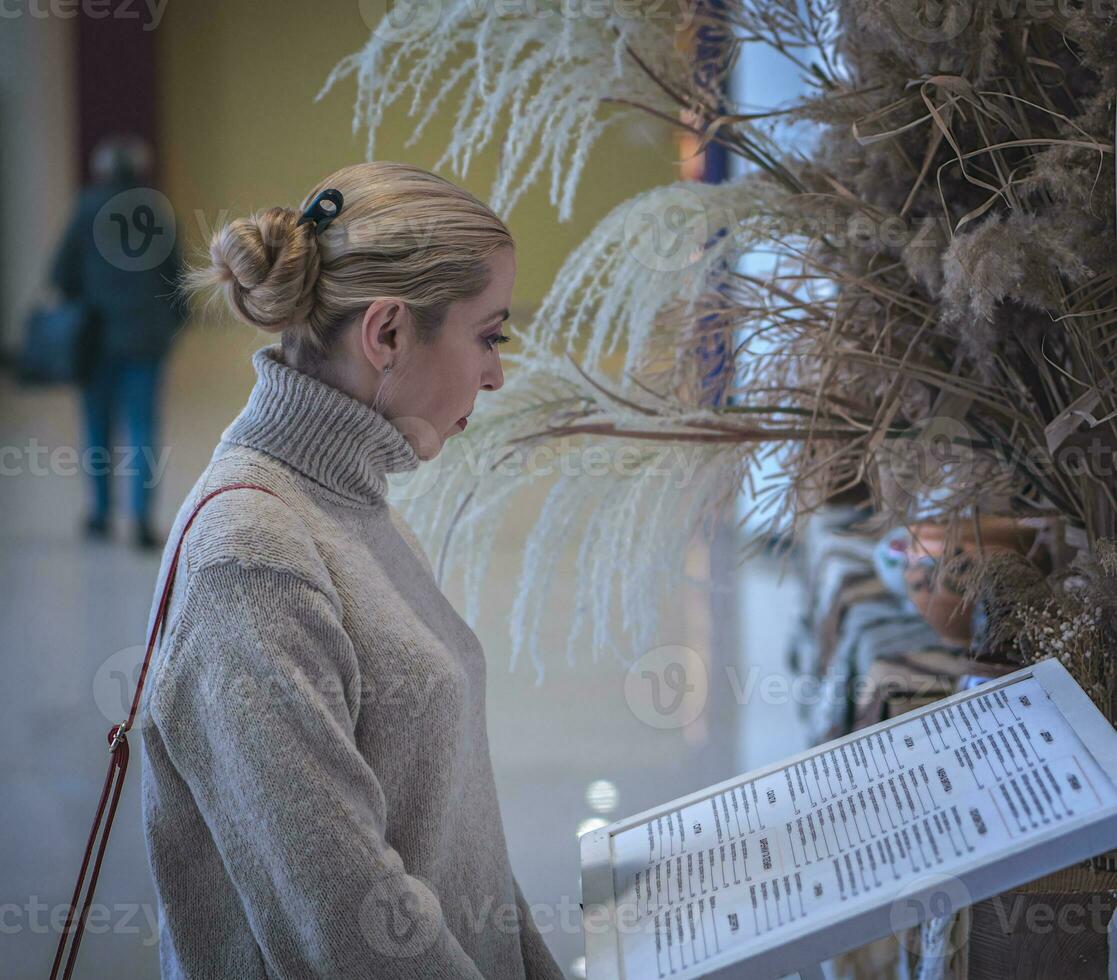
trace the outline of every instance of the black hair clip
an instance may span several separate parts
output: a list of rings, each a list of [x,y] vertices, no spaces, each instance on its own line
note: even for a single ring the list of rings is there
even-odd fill
[[[309,222],[314,221],[316,232],[320,233],[341,211],[344,202],[342,193],[338,190],[333,188],[327,188],[317,195],[298,220],[297,227]]]

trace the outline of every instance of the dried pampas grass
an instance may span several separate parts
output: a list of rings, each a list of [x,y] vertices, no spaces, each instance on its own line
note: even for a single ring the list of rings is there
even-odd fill
[[[409,94],[421,130],[441,100],[460,92],[460,110],[443,162],[460,173],[499,130],[505,135],[491,201],[505,214],[545,168],[560,219],[568,217],[589,145],[618,114],[645,113],[738,155],[746,175],[725,185],[674,184],[634,198],[609,214],[567,260],[527,331],[515,375],[463,439],[493,459],[526,446],[688,448],[668,466],[700,465],[688,481],[653,481],[645,474],[559,478],[531,535],[513,616],[517,647],[538,656],[538,626],[555,560],[574,520],[591,529],[579,557],[588,583],[571,636],[590,622],[595,653],[612,645],[614,615],[642,643],[652,633],[666,570],[681,572],[687,537],[732,503],[761,461],[775,462],[784,478],[765,516],[767,535],[790,534],[819,503],[850,489],[867,488],[883,521],[970,520],[975,513],[1060,518],[1088,553],[1117,534],[1114,464],[1117,459],[1117,234],[1113,175],[1116,19],[1113,0],[1032,9],[981,0],[949,5],[939,27],[920,21],[916,4],[863,2],[777,3],[735,0],[697,26],[716,55],[695,70],[674,26],[609,15],[553,24],[523,13],[502,15],[464,2],[450,3],[424,44],[394,43],[375,31],[367,47],[337,67],[326,86],[356,73],[359,93],[353,124],[369,126],[369,152],[386,107]],[[442,467],[447,479],[434,504],[424,497],[407,509],[434,549],[478,587],[493,530],[491,504],[539,476]],[[716,93],[731,64],[761,42],[796,64],[810,84],[803,98],[768,108],[729,104]],[[804,151],[782,147],[780,127],[814,126],[816,136]],[[1092,452],[1085,467],[1068,465],[1067,450]],[[674,251],[656,245],[665,230],[677,234]]]

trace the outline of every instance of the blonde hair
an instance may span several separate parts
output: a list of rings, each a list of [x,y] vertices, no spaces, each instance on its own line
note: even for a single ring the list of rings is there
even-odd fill
[[[268,332],[281,332],[284,354],[302,368],[311,367],[325,359],[344,324],[379,297],[394,296],[403,300],[412,315],[420,342],[430,342],[438,332],[450,303],[479,295],[488,284],[487,257],[514,242],[508,228],[487,206],[466,191],[428,171],[402,163],[372,162],[344,167],[317,183],[298,208],[274,207],[231,222],[215,232],[209,247],[209,263],[186,274],[187,289],[207,291],[219,286],[236,318]],[[314,198],[327,187],[341,190],[344,201],[340,214],[319,233],[311,221],[297,227],[298,219]]]

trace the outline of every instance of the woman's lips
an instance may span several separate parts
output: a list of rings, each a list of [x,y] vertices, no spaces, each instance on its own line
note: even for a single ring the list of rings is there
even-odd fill
[[[458,424],[464,432],[469,420],[465,417],[458,419]]]

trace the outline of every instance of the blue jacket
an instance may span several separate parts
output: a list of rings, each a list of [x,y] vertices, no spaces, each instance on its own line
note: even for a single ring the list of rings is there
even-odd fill
[[[73,216],[54,257],[50,279],[67,299],[84,301],[99,326],[99,348],[114,357],[132,360],[150,360],[163,358],[186,318],[186,307],[177,287],[181,266],[175,239],[175,221],[162,196],[127,179],[90,186],[80,193]]]

